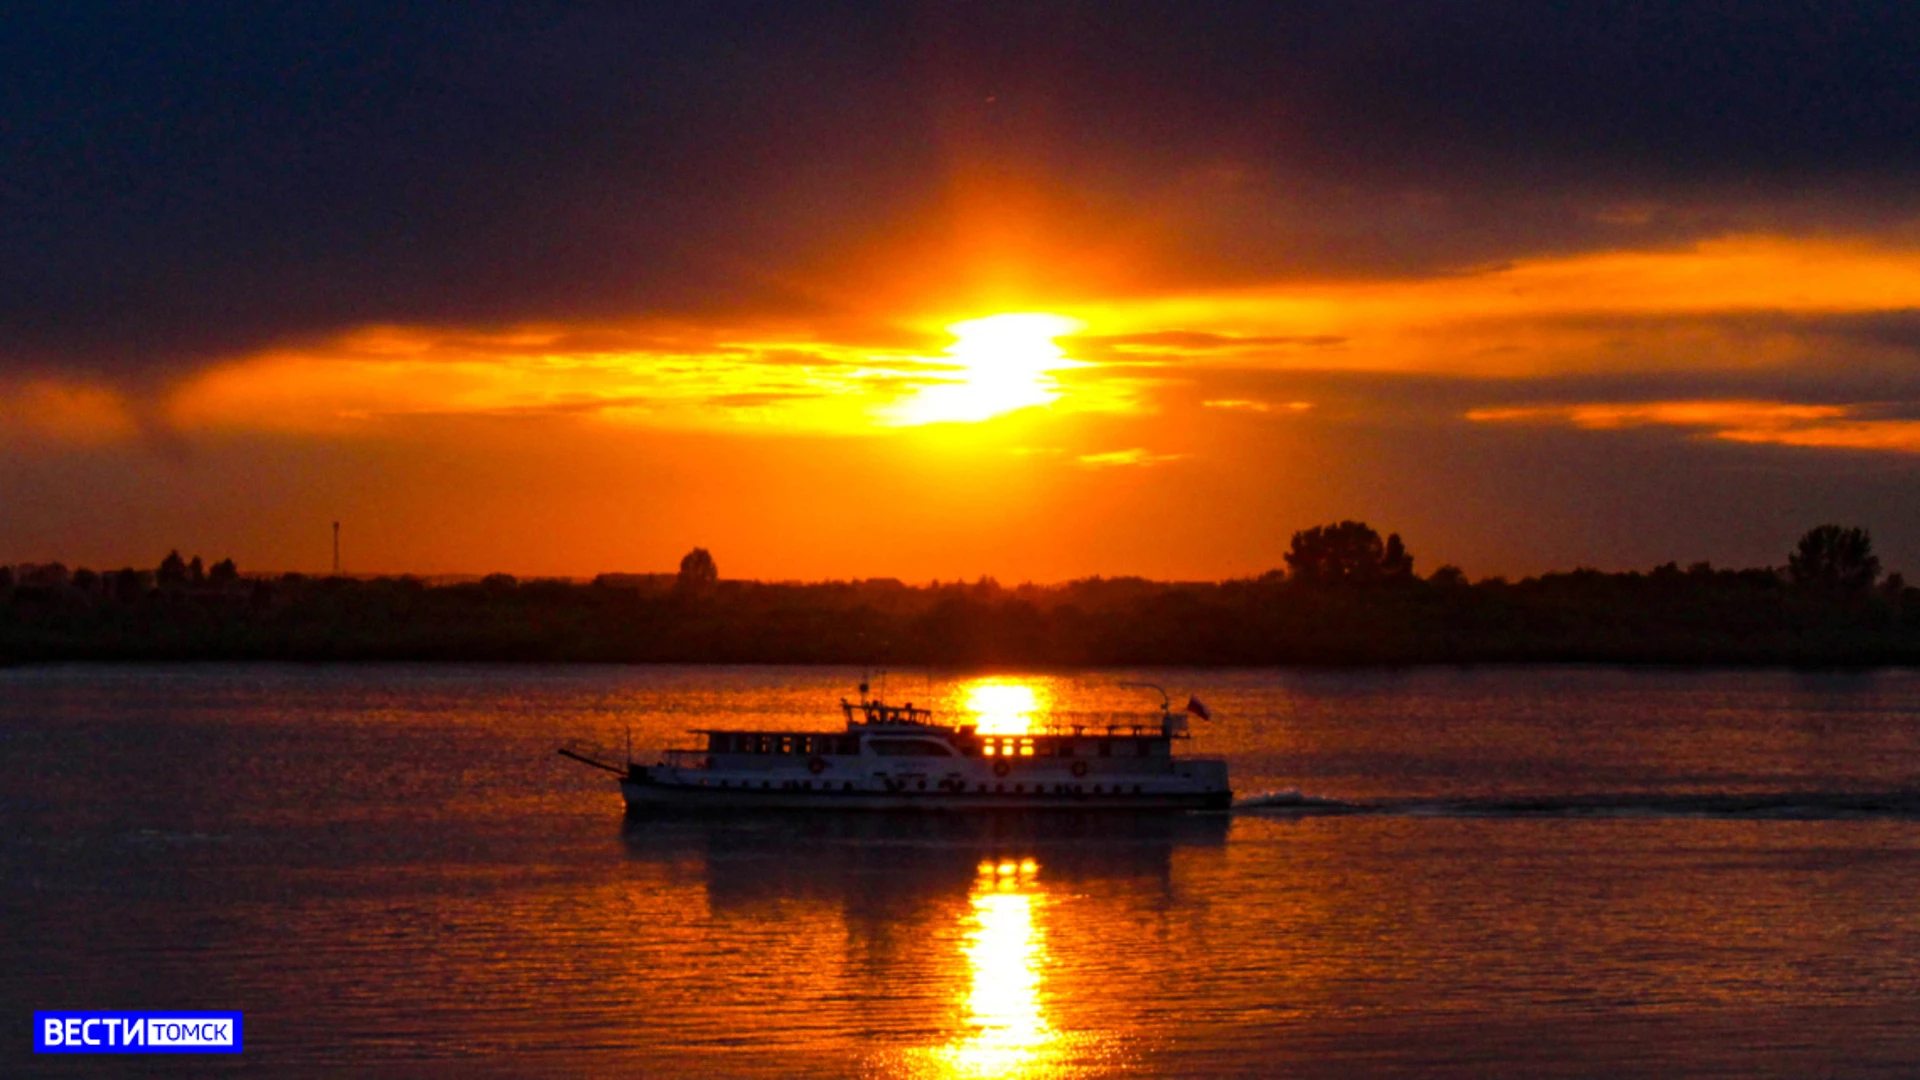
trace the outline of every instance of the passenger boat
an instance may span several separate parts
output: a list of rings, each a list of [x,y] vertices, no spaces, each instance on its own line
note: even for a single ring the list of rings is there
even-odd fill
[[[948,725],[936,722],[931,710],[870,699],[862,683],[859,702],[841,700],[845,731],[693,729],[701,745],[666,751],[655,765],[628,762],[624,768],[566,748],[561,755],[616,774],[629,811],[669,808],[865,809],[895,811],[977,811],[1058,809],[1171,810],[1227,809],[1233,801],[1224,760],[1175,754],[1177,744],[1189,739],[1187,715],[1210,716],[1196,697],[1177,713],[1163,690],[1158,714],[1126,718],[1102,717],[1107,723],[1060,723],[1017,733],[981,732],[975,724]]]

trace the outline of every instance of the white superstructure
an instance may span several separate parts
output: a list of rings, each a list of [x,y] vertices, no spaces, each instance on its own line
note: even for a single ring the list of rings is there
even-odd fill
[[[936,724],[929,710],[868,699],[841,702],[845,731],[695,729],[701,746],[667,751],[656,765],[629,763],[625,771],[564,750],[569,756],[622,774],[621,789],[630,810],[670,807],[927,810],[1084,809],[1225,809],[1232,801],[1225,761],[1176,755],[1176,744],[1187,739],[1186,716],[1163,703],[1159,713],[1122,722],[1052,726],[1021,733],[980,732],[975,726]],[[1204,707],[1194,700],[1188,708],[1205,716]]]

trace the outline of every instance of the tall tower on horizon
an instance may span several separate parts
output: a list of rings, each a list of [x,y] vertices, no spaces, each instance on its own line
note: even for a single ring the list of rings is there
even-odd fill
[[[332,523],[333,543],[332,574],[337,577],[341,573],[339,538],[340,524],[337,520]]]

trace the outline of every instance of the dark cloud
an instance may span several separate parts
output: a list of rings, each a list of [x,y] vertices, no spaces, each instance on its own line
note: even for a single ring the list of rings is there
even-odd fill
[[[1878,346],[1901,355],[1914,362],[1915,369],[1920,369],[1920,310],[1910,308],[1833,316],[1797,321],[1797,328],[1809,333]]]
[[[1201,276],[1426,270],[1583,245],[1649,242],[1733,227],[1883,222],[1907,216],[1920,148],[1920,10],[1904,4],[1259,3],[531,4],[506,2],[146,5],[69,2],[13,5],[0,29],[0,355],[13,362],[145,371],[370,321],[490,324],[732,309],[804,313],[837,303],[808,272],[938,211],[958,172],[1004,170],[1163,222],[1167,272]]]

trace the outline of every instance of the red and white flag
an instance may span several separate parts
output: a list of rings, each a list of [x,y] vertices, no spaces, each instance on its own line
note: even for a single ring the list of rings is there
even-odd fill
[[[1211,714],[1208,708],[1195,696],[1191,696],[1185,708],[1187,712],[1209,720],[1211,719]]]

